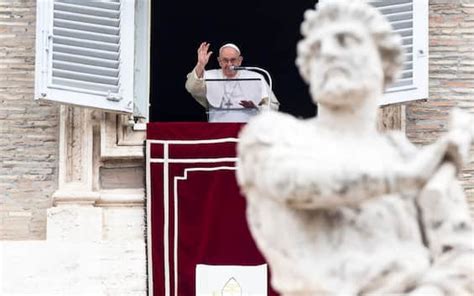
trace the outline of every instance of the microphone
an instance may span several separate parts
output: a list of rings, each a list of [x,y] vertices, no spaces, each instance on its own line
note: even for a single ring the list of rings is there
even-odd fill
[[[248,70],[248,69],[247,67],[239,66],[230,66],[230,68],[229,66],[230,70],[238,71],[239,70]]]

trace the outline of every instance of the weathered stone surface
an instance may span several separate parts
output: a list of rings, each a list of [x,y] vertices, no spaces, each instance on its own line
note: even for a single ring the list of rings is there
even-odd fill
[[[430,78],[429,97],[427,101],[407,104],[406,111],[406,133],[409,139],[418,145],[426,145],[435,141],[441,133],[446,131],[448,119],[448,111],[454,105],[474,115],[474,102],[473,85],[474,71],[472,66],[474,62],[474,55],[472,51],[474,33],[471,29],[474,25],[474,18],[473,1],[469,0],[453,1],[438,1],[430,0],[430,23],[430,66]],[[474,220],[474,192],[472,188],[474,183],[474,157],[466,164],[459,176],[464,188],[471,207],[471,215]],[[452,30],[446,30],[447,26]],[[474,148],[471,147],[471,154]]]
[[[45,296],[58,295],[96,296],[117,295],[142,296],[147,295],[147,289],[145,246],[143,240],[129,240],[125,243],[119,244],[115,241],[107,241],[97,242],[85,241],[80,243],[63,241],[0,241],[0,294],[4,296],[27,295]]]
[[[24,240],[29,239],[44,239],[46,235],[46,209],[51,206],[51,196],[57,186],[58,134],[58,105],[39,103],[33,100],[34,83],[35,25],[35,1],[13,1],[0,1],[0,140],[0,239]]]
[[[400,66],[401,44],[386,21],[377,10],[361,1],[333,0],[319,2],[318,10],[307,10],[301,31],[303,38],[298,44],[297,65],[303,78],[308,84],[314,102],[318,104],[318,118],[299,120],[289,115],[270,112],[256,116],[242,130],[238,147],[238,181],[247,199],[247,220],[254,239],[270,265],[273,287],[282,295],[444,295],[473,294],[472,276],[474,272],[474,229],[464,191],[457,180],[457,174],[468,159],[469,151],[474,140],[474,116],[453,107],[452,102],[439,100],[434,112],[424,114],[430,130],[437,130],[435,143],[421,149],[413,145],[403,134],[394,132],[382,133],[376,129],[377,102]],[[449,126],[432,118],[450,118]],[[382,122],[382,129],[395,124]]]

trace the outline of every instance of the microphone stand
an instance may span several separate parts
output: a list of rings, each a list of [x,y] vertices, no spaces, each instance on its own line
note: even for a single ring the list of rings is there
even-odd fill
[[[248,66],[250,67],[244,66],[231,66],[230,69],[238,71],[239,70],[243,70],[258,71],[264,73],[268,79],[269,83],[269,87],[268,100],[269,100],[268,105],[268,110],[271,110],[272,96],[271,97],[272,91],[272,80],[270,75],[268,71],[262,68],[253,66]]]

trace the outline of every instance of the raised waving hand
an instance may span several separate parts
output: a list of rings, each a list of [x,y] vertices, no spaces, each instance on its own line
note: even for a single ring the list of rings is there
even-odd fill
[[[213,52],[208,50],[210,49],[209,48],[210,44],[206,42],[202,42],[199,47],[197,51],[197,58],[196,73],[199,78],[203,77],[204,71],[209,59]]]

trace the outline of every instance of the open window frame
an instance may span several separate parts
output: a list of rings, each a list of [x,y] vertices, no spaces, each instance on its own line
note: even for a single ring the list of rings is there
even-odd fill
[[[149,69],[150,25],[150,4],[148,0],[83,1],[77,0],[42,0],[37,2],[36,50],[35,81],[35,99],[47,100],[61,103],[100,109],[112,112],[126,113],[149,121]]]

